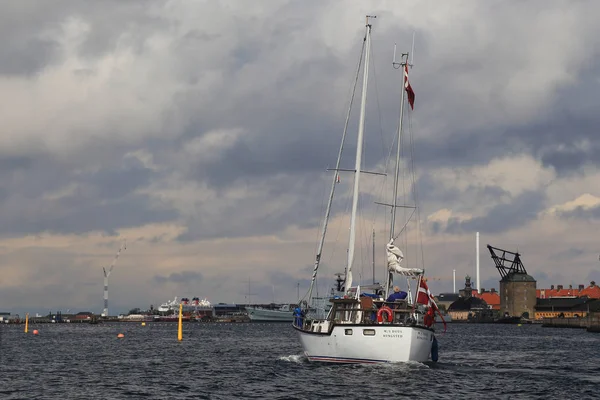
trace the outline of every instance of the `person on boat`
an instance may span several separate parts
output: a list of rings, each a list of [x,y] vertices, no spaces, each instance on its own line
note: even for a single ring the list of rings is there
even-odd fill
[[[294,316],[295,325],[299,327],[302,327],[302,323],[303,315],[302,309],[298,305],[294,310],[293,314]]]
[[[399,287],[395,285],[394,290],[394,292],[389,295],[386,301],[387,302],[394,302],[397,300],[402,300],[406,299],[407,295],[407,292],[401,291]]]

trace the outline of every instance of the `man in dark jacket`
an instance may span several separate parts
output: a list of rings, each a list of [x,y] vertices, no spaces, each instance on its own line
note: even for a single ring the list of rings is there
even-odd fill
[[[401,291],[399,287],[395,285],[394,290],[394,292],[390,294],[386,301],[387,302],[393,302],[397,300],[402,300],[406,299],[407,295],[407,293],[403,291]]]

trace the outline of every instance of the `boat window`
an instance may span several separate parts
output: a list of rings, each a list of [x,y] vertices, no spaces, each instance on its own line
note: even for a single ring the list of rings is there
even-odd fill
[[[348,335],[352,335],[353,333],[352,329],[345,329],[345,334]]]
[[[363,335],[366,336],[374,336],[375,334],[375,330],[373,329],[363,329]]]

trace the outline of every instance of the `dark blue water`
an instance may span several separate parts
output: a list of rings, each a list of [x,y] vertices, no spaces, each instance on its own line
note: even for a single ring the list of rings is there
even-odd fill
[[[70,324],[30,326],[30,334],[23,334],[23,326],[0,326],[0,399],[306,399],[392,399],[396,398],[429,399],[600,399],[600,335],[576,329],[554,329],[531,325],[450,324],[447,334],[438,336],[440,344],[440,361],[436,364],[341,365],[310,363],[304,359],[296,336],[289,324],[184,324],[184,341],[177,342],[177,324],[156,324],[122,323],[93,325]],[[41,331],[37,337],[31,334],[33,328]],[[116,339],[119,332],[125,333],[125,339]]]

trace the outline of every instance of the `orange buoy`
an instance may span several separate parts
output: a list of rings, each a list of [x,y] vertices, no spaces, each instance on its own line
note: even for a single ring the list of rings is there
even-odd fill
[[[117,338],[124,338],[124,334],[120,333],[117,335]]]
[[[33,335],[38,335],[39,333],[39,331],[37,330],[33,330],[32,334],[33,332]]]

